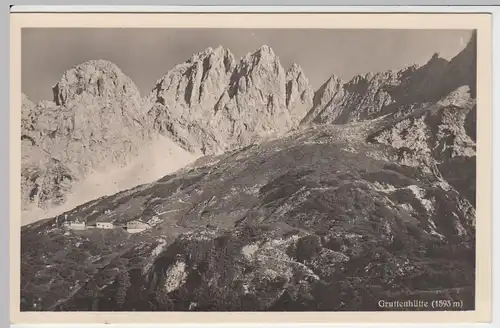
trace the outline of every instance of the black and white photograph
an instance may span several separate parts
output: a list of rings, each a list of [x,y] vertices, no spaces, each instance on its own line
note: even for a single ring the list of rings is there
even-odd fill
[[[20,312],[228,312],[297,312],[472,311],[476,310],[476,252],[477,92],[477,29],[427,29],[423,25],[419,29],[195,28],[23,28],[21,32],[21,99],[20,304]]]

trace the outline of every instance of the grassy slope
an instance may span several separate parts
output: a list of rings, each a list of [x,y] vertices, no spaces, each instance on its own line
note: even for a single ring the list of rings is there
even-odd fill
[[[179,173],[110,197],[105,197],[69,212],[69,218],[84,217],[95,220],[109,208],[119,221],[150,218],[158,212],[162,221],[151,230],[132,236],[119,232],[88,231],[65,234],[53,226],[54,219],[24,227],[22,235],[22,310],[46,309],[101,310],[111,309],[162,310],[250,310],[314,310],[377,309],[375,300],[394,296],[403,299],[417,294],[435,298],[437,293],[461,293],[468,309],[473,307],[474,265],[474,212],[453,188],[444,187],[439,179],[418,167],[409,167],[390,161],[392,149],[383,145],[366,144],[365,139],[383,121],[379,121],[341,126],[307,128],[294,132],[279,140],[273,140],[214,158],[205,157]],[[172,283],[174,269],[180,272],[179,287],[169,292],[164,286]],[[72,294],[77,280],[82,289]]]

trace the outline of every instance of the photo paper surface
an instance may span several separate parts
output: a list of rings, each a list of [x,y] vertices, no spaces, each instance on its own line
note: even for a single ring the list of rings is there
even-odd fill
[[[489,15],[469,14],[25,14],[12,14],[12,91],[11,154],[12,168],[11,253],[13,323],[58,322],[76,323],[257,322],[410,322],[486,321],[490,319],[491,195],[491,23]]]

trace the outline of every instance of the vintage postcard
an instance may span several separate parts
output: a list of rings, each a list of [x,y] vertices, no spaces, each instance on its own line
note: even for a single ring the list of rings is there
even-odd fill
[[[11,323],[345,322],[489,322],[491,317],[491,17],[487,14],[435,14],[162,13],[152,14],[94,13],[12,13],[11,18]]]

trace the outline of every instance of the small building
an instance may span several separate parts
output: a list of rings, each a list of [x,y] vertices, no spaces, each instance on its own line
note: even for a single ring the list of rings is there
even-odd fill
[[[95,223],[97,229],[112,229],[116,228],[116,226],[112,217],[106,215],[98,218]]]
[[[105,229],[111,229],[115,228],[114,223],[112,222],[96,222],[96,228]]]
[[[127,222],[126,226],[127,232],[132,233],[136,233],[141,232],[147,229],[148,229],[152,227],[148,224],[144,222],[142,222],[138,220],[134,220]]]
[[[86,224],[85,222],[73,221],[69,221],[65,222],[65,225],[71,229],[76,230],[85,230],[86,228]]]

